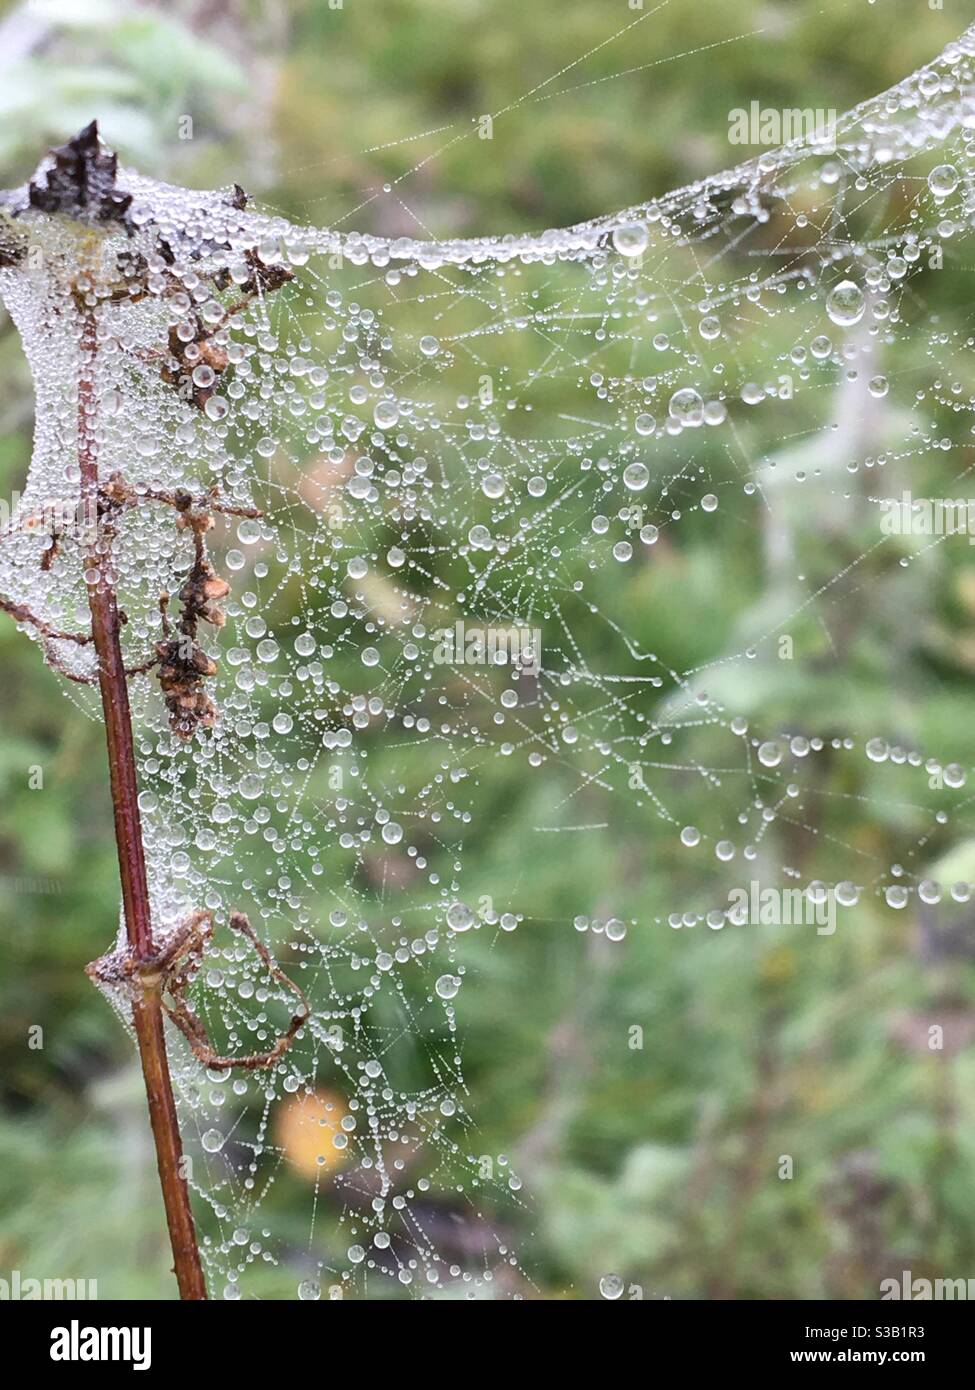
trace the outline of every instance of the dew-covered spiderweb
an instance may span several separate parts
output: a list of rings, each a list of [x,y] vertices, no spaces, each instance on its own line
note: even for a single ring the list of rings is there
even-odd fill
[[[865,901],[966,900],[973,887],[932,878],[928,868],[971,818],[964,772],[946,747],[898,743],[897,711],[843,704],[848,614],[866,607],[894,642],[913,618],[898,609],[898,577],[952,539],[886,533],[880,504],[913,482],[946,494],[971,464],[973,339],[942,326],[931,306],[940,267],[970,256],[975,212],[975,29],[916,74],[838,121],[831,147],[797,143],[639,207],[566,230],[435,244],[299,227],[252,209],[239,190],[195,193],[147,180],[88,150],[87,200],[69,208],[63,155],[7,204],[0,289],[21,333],[36,385],[37,429],[28,487],[0,548],[0,594],[33,615],[21,626],[42,644],[69,696],[100,719],[90,647],[49,634],[86,630],[84,517],[63,518],[78,503],[78,380],[92,379],[91,416],[130,665],[137,669],[167,645],[190,587],[204,583],[192,674],[163,660],[131,678],[143,823],[158,939],[205,909],[215,929],[186,995],[217,1049],[240,1054],[267,1051],[287,1024],[295,998],[228,918],[244,912],[282,973],[304,991],[313,1009],[292,1045],[265,1068],[208,1069],[174,1028],[169,1039],[210,1288],[223,1296],[531,1296],[531,1267],[489,1214],[531,1204],[512,1148],[485,1163],[462,1067],[465,996],[479,987],[471,943],[514,954],[538,922],[601,938],[622,954],[638,932],[734,930],[728,894],[749,881],[835,897],[850,931]],[[645,901],[558,903],[545,876],[506,876],[503,859],[467,853],[491,837],[513,803],[529,804],[539,863],[555,834],[589,845],[637,831],[647,859]],[[741,566],[774,578],[761,607],[726,615],[719,567],[704,592],[670,588],[671,622],[723,633],[698,667],[672,670],[645,642],[654,573],[674,564],[686,537],[715,536],[732,529]],[[869,828],[902,802],[914,809],[898,863],[878,855]],[[835,717],[826,732],[805,696],[809,663],[835,670]],[[310,1174],[300,1229],[276,1193],[294,1164]],[[185,498],[215,503],[201,573]],[[750,711],[771,682],[778,717],[759,727]],[[300,1288],[281,1251],[302,1250]],[[98,345],[85,350],[81,325],[95,317]],[[433,1203],[448,1202],[453,1227],[446,1237]]]

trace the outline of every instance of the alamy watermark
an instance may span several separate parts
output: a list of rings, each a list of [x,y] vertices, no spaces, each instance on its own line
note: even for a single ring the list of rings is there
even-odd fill
[[[97,1326],[81,1325],[78,1319],[72,1319],[68,1325],[55,1327],[51,1332],[50,1360],[55,1361],[92,1362],[132,1362],[132,1370],[141,1371],[151,1368],[151,1327],[139,1327]]]
[[[0,892],[23,894],[39,895],[60,894],[62,890],[61,882],[54,878],[46,878],[0,875]]]
[[[882,534],[889,535],[932,536],[967,535],[969,544],[975,544],[975,498],[916,498],[906,489],[899,498],[885,498],[880,501]]]
[[[821,884],[810,884],[806,888],[784,889],[768,886],[764,887],[755,879],[746,887],[733,888],[729,893],[729,907],[726,914],[728,922],[733,925],[762,925],[813,926],[818,935],[831,935],[835,932],[837,901],[834,891]]]
[[[903,1270],[899,1279],[891,1276],[880,1281],[881,1300],[934,1301],[975,1300],[975,1278],[936,1278],[932,1280],[927,1278],[913,1278],[911,1270]]]
[[[836,109],[763,108],[757,100],[753,100],[748,108],[735,108],[729,112],[729,144],[777,147],[803,141],[815,147],[817,151],[834,152],[836,148],[836,124],[838,116]]]
[[[51,1278],[39,1278],[23,1275],[19,1268],[9,1272],[9,1277],[0,1277],[0,1301],[74,1301],[78,1300],[95,1301],[97,1296],[97,1279]]]
[[[472,665],[514,666],[528,674],[537,675],[541,668],[541,629],[524,626],[518,622],[496,626],[469,626],[459,619],[452,628],[444,628],[433,633],[436,643],[432,658],[434,664],[455,666]]]
[[[90,544],[97,538],[99,527],[98,509],[96,502],[71,499],[50,498],[34,507],[24,507],[20,493],[15,491],[9,500],[0,496],[0,536],[21,533],[31,535],[73,538],[84,544]]]

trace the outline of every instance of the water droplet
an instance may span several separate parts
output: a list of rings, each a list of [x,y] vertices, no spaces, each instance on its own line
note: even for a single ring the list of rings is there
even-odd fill
[[[697,427],[702,425],[704,420],[704,404],[701,396],[694,388],[681,388],[671,396],[668,409],[671,419],[686,427]]]
[[[949,196],[958,186],[960,180],[958,170],[953,164],[943,163],[932,169],[928,176],[928,185],[934,195],[939,198]]]
[[[847,279],[836,285],[829,294],[826,301],[827,314],[833,323],[844,327],[854,325],[860,321],[865,311],[865,298],[863,292],[855,282]]]
[[[634,461],[625,468],[623,475],[623,481],[627,488],[634,492],[643,490],[649,482],[650,476],[649,470],[645,464],[639,461]]]
[[[622,255],[629,257],[635,257],[640,255],[646,250],[649,240],[648,229],[644,224],[636,223],[630,223],[618,226],[613,230],[612,239],[615,249]]]
[[[760,763],[764,766],[770,768],[778,766],[782,760],[783,752],[781,744],[775,741],[766,741],[759,746],[757,755]]]
[[[458,901],[450,906],[447,913],[447,925],[455,932],[466,932],[475,924],[475,918],[469,907],[462,902]]]

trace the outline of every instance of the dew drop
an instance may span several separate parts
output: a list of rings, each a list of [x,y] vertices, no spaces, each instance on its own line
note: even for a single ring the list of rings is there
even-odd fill
[[[629,223],[618,226],[613,230],[612,237],[614,248],[622,255],[628,257],[635,257],[640,255],[646,250],[649,240],[648,229],[644,224],[636,223]]]
[[[827,297],[826,306],[828,316],[834,324],[845,327],[854,325],[860,321],[865,311],[865,298],[863,292],[855,282],[847,279],[842,281],[834,287]]]
[[[704,421],[704,404],[701,396],[694,388],[681,388],[671,395],[668,409],[671,419],[683,426],[695,428],[701,426]]]
[[[474,915],[465,903],[457,901],[450,906],[447,913],[447,925],[455,932],[465,932],[473,926],[475,921]]]
[[[760,744],[757,753],[759,762],[764,766],[770,768],[776,767],[781,763],[783,752],[781,744],[775,741],[767,741]]]
[[[949,196],[959,185],[959,174],[957,169],[953,164],[943,163],[932,169],[928,176],[928,185],[935,197],[941,198]]]
[[[646,488],[650,478],[649,470],[643,462],[635,461],[626,467],[623,474],[623,482],[629,490],[637,492]]]

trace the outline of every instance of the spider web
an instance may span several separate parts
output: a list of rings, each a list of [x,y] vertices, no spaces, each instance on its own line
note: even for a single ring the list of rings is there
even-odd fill
[[[835,897],[851,925],[863,901],[967,900],[970,884],[940,884],[927,869],[970,823],[964,769],[847,711],[827,734],[804,696],[809,664],[844,661],[844,613],[863,604],[889,622],[900,575],[946,539],[883,534],[880,506],[912,477],[943,478],[974,430],[964,367],[973,343],[929,311],[931,279],[966,243],[975,207],[973,29],[922,70],[838,121],[833,150],[797,143],[623,213],[540,235],[422,243],[302,227],[243,207],[237,194],[187,192],[123,171],[117,184],[133,196],[127,225],[91,226],[31,209],[14,219],[28,255],[0,272],[1,293],[21,333],[36,384],[37,430],[27,490],[0,549],[0,591],[61,632],[86,628],[83,545],[46,519],[77,496],[78,300],[98,307],[95,429],[102,478],[118,473],[141,497],[117,516],[113,541],[127,661],[142,663],[161,639],[160,595],[178,593],[194,563],[190,533],[149,492],[219,488],[222,502],[261,517],[217,516],[208,539],[215,569],[231,582],[225,624],[200,640],[219,668],[207,685],[219,713],[213,728],[177,736],[153,671],[132,678],[143,821],[157,935],[164,941],[195,911],[211,912],[217,931],[188,995],[218,1049],[245,1054],[270,1048],[294,1001],[227,921],[245,911],[281,969],[306,992],[313,1009],[295,1043],[270,1069],[207,1069],[174,1030],[169,1041],[211,1287],[225,1296],[524,1296],[532,1282],[510,1245],[506,1213],[526,1202],[515,1161],[480,1151],[458,1033],[477,937],[517,953],[519,935],[546,924],[600,937],[621,953],[635,932],[736,925],[728,894],[750,880]],[[697,666],[676,670],[646,646],[648,578],[674,561],[684,541],[729,528],[779,581],[774,604],[726,619],[714,593],[670,591],[678,623],[725,629]],[[532,819],[541,859],[550,835],[642,838],[654,881],[611,902],[580,901],[553,915],[551,883],[512,878],[482,847],[504,817],[497,766],[505,792]],[[913,813],[899,863],[879,858],[863,829],[901,803]],[[311,1190],[311,1217],[300,1232],[278,1194],[299,1172]],[[56,665],[82,680],[94,670],[86,646],[47,641]],[[749,713],[765,683],[775,682],[779,721],[760,728]],[[838,569],[809,538],[808,515],[846,561]],[[99,718],[95,695],[76,679],[65,691]],[[845,794],[825,787],[823,769],[846,764]]]

